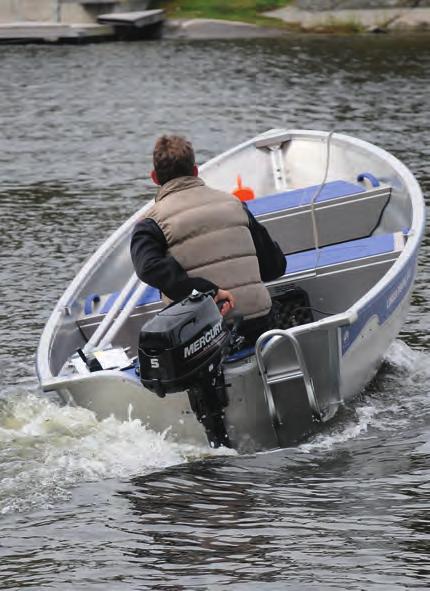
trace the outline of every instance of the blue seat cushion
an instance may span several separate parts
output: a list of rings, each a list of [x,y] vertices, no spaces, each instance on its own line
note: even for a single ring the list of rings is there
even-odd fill
[[[256,216],[310,204],[313,197],[319,189],[320,185],[308,187],[301,189],[293,190],[262,197],[247,202],[248,207],[252,214]],[[363,192],[366,190],[361,186],[347,181],[333,181],[325,184],[318,197],[317,203],[334,199]]]
[[[294,273],[306,271],[327,266],[392,252],[395,250],[395,234],[385,234],[383,235],[372,236],[351,241],[323,247],[317,251],[315,249],[303,252],[292,254],[287,256],[287,276]]]
[[[154,287],[148,286],[147,287],[135,306],[139,306],[160,301],[160,291]],[[99,313],[102,314],[106,314],[110,309],[118,297],[120,292],[113,292],[106,300],[102,308]],[[125,300],[121,308],[122,309],[126,304],[132,295],[132,291]]]

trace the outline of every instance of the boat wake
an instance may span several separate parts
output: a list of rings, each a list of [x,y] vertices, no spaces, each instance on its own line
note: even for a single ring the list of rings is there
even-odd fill
[[[73,487],[85,482],[93,482],[111,478],[124,478],[151,473],[176,465],[210,456],[236,454],[233,450],[214,450],[170,441],[167,432],[159,434],[147,429],[137,418],[122,422],[112,417],[98,421],[93,413],[80,407],[60,406],[55,398],[40,397],[34,387],[26,387],[20,390],[4,391],[0,397],[0,513],[4,514],[35,509],[42,506],[46,508],[71,497]],[[387,352],[385,365],[373,383],[356,403],[348,405],[326,429],[298,447],[297,453],[315,454],[359,442],[376,439],[416,424],[418,416],[423,422],[430,416],[430,406],[425,385],[430,382],[430,366],[427,353],[414,351],[401,341],[396,341]]]
[[[0,399],[0,513],[23,511],[53,504],[70,498],[72,487],[80,483],[110,478],[124,478],[151,472],[206,456],[233,453],[229,450],[213,450],[209,448],[176,443],[168,440],[168,433],[158,434],[145,428],[139,420],[131,418],[123,423],[112,417],[99,421],[92,412],[79,407],[59,406],[56,401],[42,398],[35,393],[15,392]]]
[[[313,453],[324,452],[333,448],[337,448],[358,438],[379,439],[384,433],[389,434],[417,424],[417,415],[423,420],[430,415],[430,405],[428,397],[428,390],[424,387],[430,381],[430,366],[428,353],[414,350],[398,339],[391,346],[386,353],[383,366],[374,380],[356,402],[348,405],[337,416],[333,423],[325,430],[298,447],[304,453]]]

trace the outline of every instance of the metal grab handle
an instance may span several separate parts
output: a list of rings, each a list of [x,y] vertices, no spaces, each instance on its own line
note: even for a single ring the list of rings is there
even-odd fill
[[[284,336],[283,331],[277,329],[273,329],[262,334],[257,340],[255,346],[255,353],[259,370],[262,378],[265,397],[271,420],[278,440],[278,444],[281,446],[279,439],[278,429],[282,423],[276,407],[271,389],[266,378],[266,369],[262,357],[262,350],[263,346],[267,341],[267,339],[273,336]]]
[[[321,418],[321,412],[316,398],[314,389],[299,342],[291,330],[273,329],[262,334],[258,339],[255,346],[255,351],[258,367],[260,371],[263,383],[265,397],[273,426],[279,442],[278,428],[283,425],[277,409],[270,386],[267,380],[267,372],[264,363],[262,354],[264,345],[271,337],[277,336],[291,341],[294,349],[299,367],[302,373],[305,386],[310,407],[319,418]]]
[[[299,342],[294,334],[290,334],[286,333],[286,335],[291,341],[293,345],[301,371],[302,371],[306,390],[308,398],[309,405],[316,415],[318,419],[322,419],[322,414],[316,397],[314,388],[312,380],[310,376],[302,350]]]

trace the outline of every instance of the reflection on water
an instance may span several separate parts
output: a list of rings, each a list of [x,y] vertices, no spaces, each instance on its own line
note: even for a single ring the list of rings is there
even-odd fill
[[[206,451],[170,443],[137,422],[97,421],[86,410],[59,407],[54,400],[40,400],[34,371],[34,353],[41,330],[57,298],[95,247],[153,192],[149,181],[150,149],[156,136],[168,130],[191,136],[200,162],[270,127],[337,129],[376,143],[396,154],[415,172],[427,196],[430,188],[430,150],[426,135],[430,113],[427,91],[430,62],[428,38],[387,37],[289,39],[232,42],[175,42],[95,45],[82,47],[3,47],[0,57],[0,111],[3,119],[0,137],[1,302],[0,317],[0,505],[1,509],[0,576],[2,588],[81,590],[104,589],[288,589],[427,589],[429,581],[428,462],[430,454],[428,353],[430,320],[429,291],[430,240],[425,238],[411,310],[400,338],[390,351],[386,365],[363,398],[344,410],[325,430],[296,449],[250,457],[229,456],[204,459]]]

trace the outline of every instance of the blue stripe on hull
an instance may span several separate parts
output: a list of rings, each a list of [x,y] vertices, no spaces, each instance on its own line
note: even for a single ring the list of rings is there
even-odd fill
[[[402,271],[395,277],[390,282],[387,286],[361,309],[358,311],[358,318],[351,326],[342,327],[341,331],[342,345],[342,355],[344,355],[358,337],[364,327],[372,317],[377,317],[381,326],[392,314],[404,299],[414,282],[417,256],[417,251],[415,251]]]

